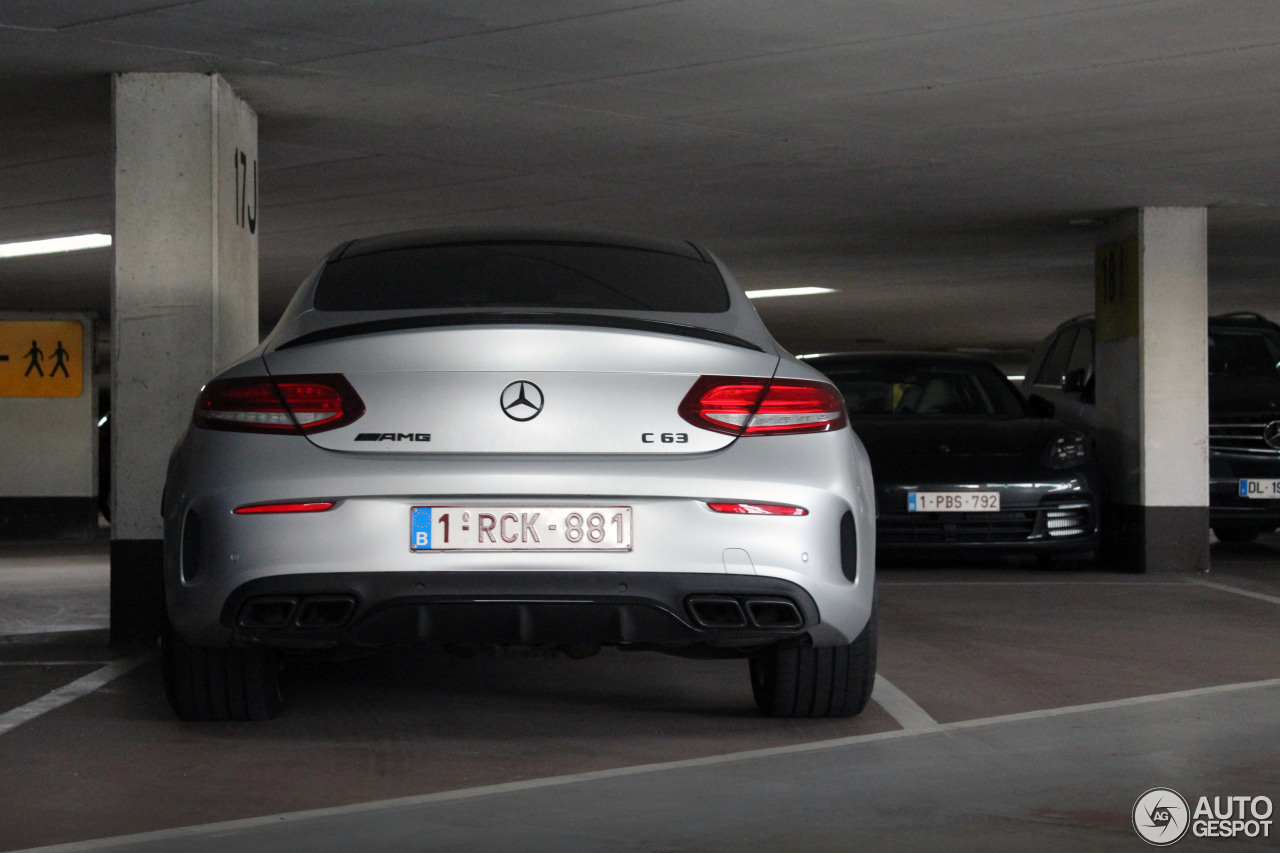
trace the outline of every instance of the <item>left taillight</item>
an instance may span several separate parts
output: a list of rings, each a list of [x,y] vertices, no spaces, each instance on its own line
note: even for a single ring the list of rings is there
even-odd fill
[[[821,432],[841,429],[848,423],[844,401],[834,386],[820,381],[712,376],[703,376],[695,383],[679,406],[679,414],[688,422],[704,429],[735,435],[774,435]]]
[[[212,380],[200,391],[193,418],[195,426],[223,430],[283,434],[311,433],[334,429],[351,423],[363,415],[365,408],[362,400],[343,376],[336,374],[234,378]]]
[[[333,508],[336,504],[332,501],[312,501],[308,502],[295,502],[245,505],[233,509],[233,514],[290,514],[324,512]]]

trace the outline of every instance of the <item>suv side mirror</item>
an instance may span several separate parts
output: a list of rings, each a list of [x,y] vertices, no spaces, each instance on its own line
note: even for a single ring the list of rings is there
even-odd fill
[[[1063,379],[1062,391],[1068,393],[1077,393],[1083,391],[1087,384],[1089,377],[1087,368],[1082,367],[1073,369],[1066,374]]]
[[[1055,407],[1053,403],[1042,396],[1033,394],[1028,399],[1028,408],[1031,415],[1038,418],[1053,418],[1055,411]]]

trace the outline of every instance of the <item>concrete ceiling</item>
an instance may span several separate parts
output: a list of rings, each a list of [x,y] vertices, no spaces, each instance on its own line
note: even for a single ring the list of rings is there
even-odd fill
[[[1130,206],[1209,206],[1211,310],[1254,309],[1280,317],[1280,89],[1280,5],[1270,0],[649,0],[5,0],[0,5],[0,241],[112,229],[111,74],[116,71],[220,72],[260,115],[262,314],[271,321],[318,256],[343,239],[403,229],[468,224],[582,225],[696,239],[721,255],[747,287],[822,284],[837,294],[760,301],[759,310],[784,345],[799,353],[869,346],[1025,348],[1067,316],[1092,309],[1092,223]],[[0,262],[0,309],[109,309],[110,250]]]

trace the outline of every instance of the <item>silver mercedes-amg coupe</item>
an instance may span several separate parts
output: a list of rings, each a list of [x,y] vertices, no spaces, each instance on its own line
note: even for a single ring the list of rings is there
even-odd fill
[[[864,709],[875,674],[874,498],[869,463],[835,387],[774,342],[736,281],[712,255],[694,244],[596,233],[414,232],[353,241],[336,248],[304,283],[265,342],[201,389],[190,426],[171,456],[164,501],[166,598],[170,624],[163,641],[164,678],[170,703],[183,719],[266,719],[280,712],[280,660],[416,643],[457,648],[535,646],[586,656],[605,645],[678,654],[747,657],[755,701],[773,716],[847,716]]]

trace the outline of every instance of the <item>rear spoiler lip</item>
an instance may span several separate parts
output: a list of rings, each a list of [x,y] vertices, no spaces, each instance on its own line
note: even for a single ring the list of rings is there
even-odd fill
[[[494,325],[532,325],[596,327],[642,331],[687,337],[726,344],[765,353],[767,349],[757,344],[726,332],[677,323],[641,318],[612,315],[546,312],[466,312],[389,318],[346,324],[313,331],[287,341],[275,347],[276,351],[337,339],[401,330],[461,326]]]

